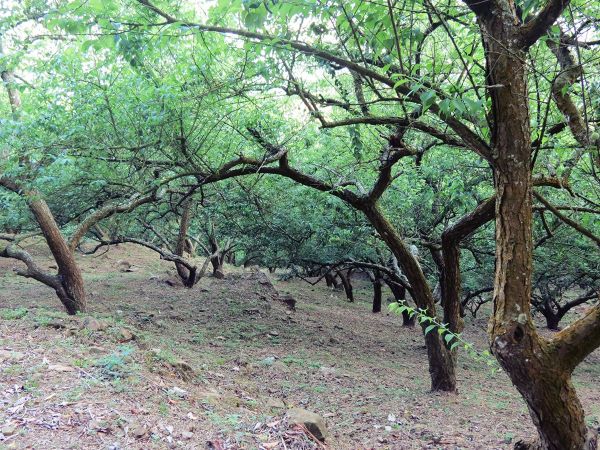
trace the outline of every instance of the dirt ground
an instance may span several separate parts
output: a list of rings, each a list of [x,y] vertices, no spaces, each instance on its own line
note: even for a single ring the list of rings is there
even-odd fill
[[[161,449],[165,448],[214,449],[237,448],[250,449],[319,448],[302,433],[288,427],[284,419],[286,408],[299,406],[324,416],[330,435],[326,442],[329,449],[509,449],[517,439],[531,437],[534,430],[525,406],[513,386],[493,360],[461,354],[458,367],[459,395],[430,393],[426,354],[420,330],[403,328],[400,319],[388,313],[371,314],[369,286],[358,285],[356,303],[347,303],[341,293],[330,290],[323,283],[313,286],[302,281],[273,281],[278,291],[291,294],[297,301],[296,312],[271,299],[272,290],[251,272],[229,267],[225,280],[205,278],[192,290],[164,282],[174,278],[172,265],[143,250],[123,244],[100,256],[80,256],[89,294],[89,313],[81,317],[67,318],[50,288],[12,274],[13,261],[0,261],[0,449]],[[595,352],[578,368],[574,381],[591,425],[600,426],[600,352]],[[486,347],[484,311],[478,319],[467,318],[465,338],[483,351]],[[123,260],[133,265],[131,272],[121,272]],[[106,329],[93,331],[94,324]]]

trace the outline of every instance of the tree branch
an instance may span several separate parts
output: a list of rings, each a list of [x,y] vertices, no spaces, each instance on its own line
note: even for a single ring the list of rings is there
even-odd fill
[[[544,8],[535,17],[524,24],[521,28],[520,44],[522,48],[527,49],[537,42],[538,39],[545,34],[548,30],[555,22],[569,4],[571,0],[548,0],[548,2]]]

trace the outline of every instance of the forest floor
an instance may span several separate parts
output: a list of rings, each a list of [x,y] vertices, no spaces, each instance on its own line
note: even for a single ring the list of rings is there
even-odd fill
[[[324,416],[329,432],[328,449],[509,449],[518,438],[532,437],[533,429],[526,407],[509,380],[488,357],[473,358],[461,353],[458,367],[459,395],[430,393],[425,347],[419,329],[402,328],[400,319],[388,313],[371,314],[369,284],[357,284],[357,302],[350,303],[320,282],[316,287],[299,280],[273,282],[278,291],[291,294],[297,301],[297,311],[289,311],[286,306],[271,299],[272,288],[250,271],[228,267],[226,279],[203,278],[193,290],[164,283],[174,279],[172,265],[141,249],[120,245],[101,256],[79,256],[86,277],[90,312],[83,317],[66,317],[51,289],[12,274],[13,261],[0,260],[0,441],[0,448],[65,449],[160,449],[165,448],[214,449],[237,448],[249,449],[320,448],[303,434],[285,423],[286,408],[299,406]],[[600,352],[595,352],[577,369],[574,381],[587,414],[588,424],[598,427],[600,419]],[[483,351],[486,347],[484,311],[479,319],[467,318],[465,338]],[[123,259],[133,265],[131,272],[121,272]]]

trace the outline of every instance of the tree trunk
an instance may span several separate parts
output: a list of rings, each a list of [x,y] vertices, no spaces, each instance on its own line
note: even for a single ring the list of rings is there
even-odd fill
[[[28,205],[42,231],[44,237],[58,267],[58,273],[63,289],[56,290],[57,295],[69,314],[73,315],[79,312],[85,312],[87,305],[83,279],[82,274],[75,260],[74,255],[56,223],[52,214],[45,201],[40,198],[40,194],[32,191],[29,195]]]
[[[494,218],[495,198],[491,198],[478,205],[475,210],[463,217],[457,222],[443,232],[441,240],[442,244],[441,259],[439,263],[441,274],[441,294],[444,313],[444,323],[448,324],[450,330],[455,333],[461,333],[464,325],[461,315],[461,304],[462,284],[460,268],[460,242],[476,230]]]
[[[395,300],[397,301],[406,303],[406,288],[390,280],[385,280],[391,290]],[[402,314],[403,322],[403,326],[410,327],[414,327],[416,322],[416,318],[413,314],[412,317],[406,310]]]
[[[184,203],[180,221],[177,243],[175,253],[178,256],[183,257],[185,251],[188,244],[188,233],[191,216],[191,200],[187,199]],[[180,263],[175,262],[177,272],[184,286],[191,289],[196,283],[196,270],[191,271]]]
[[[351,282],[350,278],[344,272],[340,270],[341,271],[337,271],[337,275],[338,275],[341,281],[342,286],[343,286],[346,297],[349,302],[354,302],[353,288]]]
[[[373,285],[373,295],[372,312],[377,313],[381,312],[382,304],[382,281],[381,277],[377,274],[375,274],[375,277],[372,283]]]
[[[211,264],[213,268],[212,276],[218,279],[222,279],[226,277],[225,276],[223,269],[223,258],[221,254],[220,253],[215,256],[211,258]]]
[[[532,234],[532,187],[530,121],[527,102],[522,100],[528,98],[526,67],[527,53],[518,42],[523,31],[508,4],[497,6],[498,11],[490,11],[481,20],[487,63],[488,84],[503,87],[490,90],[494,124],[492,135],[492,149],[496,195],[496,265],[493,316],[489,327],[492,351],[525,400],[539,435],[537,440],[531,443],[518,443],[517,448],[552,450],[581,450],[586,448],[587,434],[583,410],[570,380],[570,374],[575,365],[563,364],[562,358],[572,359],[570,352],[577,348],[569,345],[574,339],[568,334],[555,341],[546,342],[538,336],[530,313],[533,239]],[[600,339],[600,333],[594,337]]]
[[[395,256],[412,289],[415,303],[419,308],[424,309],[426,314],[430,317],[437,317],[435,303],[431,290],[419,264],[415,257],[392,225],[385,217],[377,205],[368,203],[361,205],[362,211]],[[425,341],[427,349],[432,390],[456,392],[456,384],[455,367],[451,352],[447,349],[442,337],[436,331],[425,334]],[[424,333],[425,326],[422,327]]]
[[[72,315],[86,310],[86,298],[82,274],[78,266],[66,240],[62,235],[51,211],[44,200],[42,200],[39,192],[34,190],[24,194],[26,201],[40,228],[58,267],[58,276],[61,286],[55,290],[59,299],[66,309],[67,313]],[[21,101],[20,94],[14,85],[14,75],[12,71],[2,69],[1,76],[7,90],[12,112],[15,120],[19,119],[21,108]],[[8,180],[5,181],[13,186],[6,186],[16,193],[23,194],[20,186],[15,185]],[[28,167],[31,163],[26,156],[21,156],[19,161]],[[3,53],[3,42],[0,38],[0,53]]]
[[[330,272],[327,272],[324,276],[327,287],[333,288],[334,286],[334,281],[333,277]]]

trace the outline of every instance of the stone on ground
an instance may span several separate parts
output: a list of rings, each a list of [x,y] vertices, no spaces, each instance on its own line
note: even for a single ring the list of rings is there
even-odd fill
[[[315,436],[318,440],[323,441],[327,438],[328,433],[325,424],[324,420],[320,415],[301,408],[292,408],[287,411],[288,423],[293,424],[302,425],[306,427],[309,432]]]

